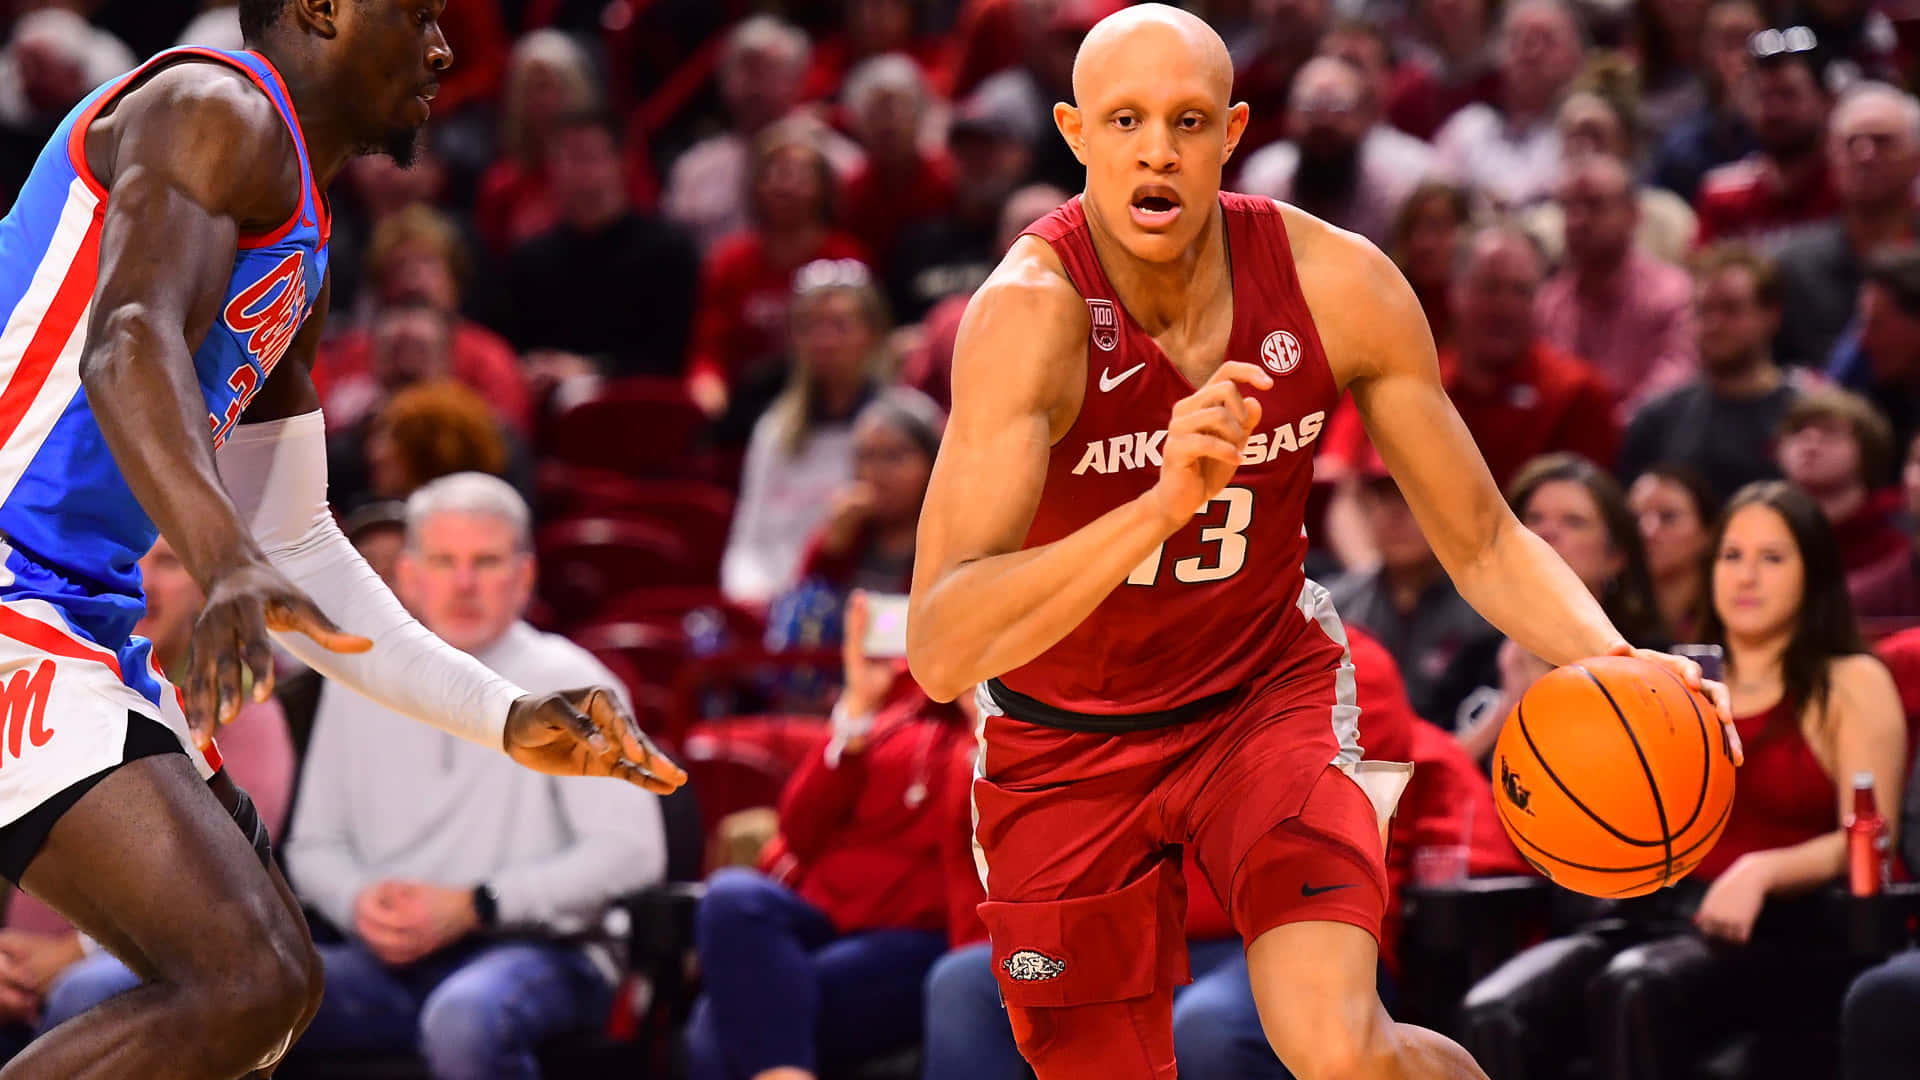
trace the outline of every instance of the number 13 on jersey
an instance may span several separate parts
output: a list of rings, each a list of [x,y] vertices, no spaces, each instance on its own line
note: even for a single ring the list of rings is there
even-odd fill
[[[1226,503],[1225,519],[1218,525],[1203,527],[1200,532],[1201,542],[1219,544],[1210,565],[1202,555],[1175,560],[1172,567],[1174,580],[1188,585],[1223,580],[1239,572],[1245,564],[1248,546],[1244,532],[1252,522],[1254,492],[1246,487],[1228,486],[1195,513],[1204,514],[1216,503]],[[1126,580],[1126,584],[1148,586],[1155,585],[1159,577],[1164,548],[1164,541],[1133,570]]]

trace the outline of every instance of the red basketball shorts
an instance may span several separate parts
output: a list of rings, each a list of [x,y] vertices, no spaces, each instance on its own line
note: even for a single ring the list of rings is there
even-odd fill
[[[992,936],[994,966],[1022,1051],[1042,1079],[1173,1077],[1171,990],[1191,980],[1185,951],[1183,857],[1193,857],[1246,943],[1281,924],[1319,919],[1357,925],[1378,939],[1387,889],[1378,818],[1368,795],[1333,762],[1340,747],[1332,725],[1336,671],[1290,676],[1237,697],[1213,713],[1183,725],[1120,734],[1083,732],[1031,724],[983,710],[985,757],[974,787],[977,844],[989,897],[979,910]]]

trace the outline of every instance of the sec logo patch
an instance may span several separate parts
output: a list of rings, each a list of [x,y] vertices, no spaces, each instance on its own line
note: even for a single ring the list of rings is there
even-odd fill
[[[1298,367],[1301,357],[1301,347],[1296,337],[1288,331],[1276,330],[1267,335],[1261,347],[1261,359],[1265,366],[1276,374],[1286,375]]]

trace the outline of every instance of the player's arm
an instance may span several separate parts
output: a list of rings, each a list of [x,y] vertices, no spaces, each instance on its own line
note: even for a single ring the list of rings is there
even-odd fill
[[[373,646],[362,653],[335,653],[297,635],[279,634],[280,643],[320,673],[400,713],[507,754],[531,769],[561,775],[612,775],[660,793],[671,792],[686,776],[648,740],[619,696],[602,687],[532,695],[436,637],[409,614],[341,532],[328,505],[324,422],[310,374],[330,306],[330,276],[307,320],[217,457],[221,475],[251,534],[273,567],[312,596],[323,614],[368,636]]]
[[[1372,442],[1398,484],[1430,544],[1464,598],[1491,624],[1532,654],[1556,666],[1608,653],[1632,653],[1672,668],[1687,683],[1710,694],[1730,732],[1731,719],[1724,686],[1703,681],[1695,662],[1631,647],[1612,624],[1596,599],[1546,542],[1520,524],[1497,488],[1474,442],[1443,388],[1431,332],[1413,291],[1390,260],[1364,240],[1289,209],[1288,229],[1313,256],[1301,275],[1312,309],[1330,314],[1316,320],[1337,378],[1350,391]],[[1335,312],[1366,312],[1364,317],[1330,315]]]
[[[922,510],[908,623],[908,658],[915,678],[934,700],[950,701],[974,684],[1023,665],[1063,638],[1213,494],[1183,475],[1204,458],[1230,474],[1257,415],[1239,394],[1229,372],[1177,406],[1165,446],[1162,484],[1050,544],[1022,549],[1045,483],[1051,444],[1070,423],[1085,383],[1086,306],[1035,238],[1022,240],[970,303],[959,333],[953,365],[953,408]],[[1243,364],[1231,365],[1243,379],[1266,380],[1265,375]]]
[[[202,733],[238,714],[243,661],[253,672],[257,696],[269,687],[270,658],[263,621],[312,634],[327,645],[352,648],[360,644],[331,625],[302,593],[270,568],[218,480],[205,400],[194,371],[193,354],[212,326],[229,284],[240,230],[275,224],[293,211],[284,192],[297,191],[298,161],[271,102],[237,74],[184,64],[161,73],[120,100],[111,120],[88,136],[89,159],[108,188],[98,254],[98,272],[79,375],[106,443],[132,492],[208,595],[207,608],[196,628],[187,692],[189,715]]]

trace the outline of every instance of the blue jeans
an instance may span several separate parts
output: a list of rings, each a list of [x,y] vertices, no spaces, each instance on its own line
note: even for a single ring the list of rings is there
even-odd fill
[[[752,870],[726,869],[712,876],[696,919],[696,938],[703,969],[704,992],[695,1005],[684,1035],[691,1080],[743,1080],[781,1065],[819,1073],[821,1064],[848,1065],[912,1045],[920,1036],[922,982],[928,968],[946,947],[943,933],[911,930],[875,930],[841,935],[821,912],[783,886]]]
[[[1188,941],[1189,955],[1196,981],[1175,991],[1173,1014],[1175,1049],[1181,1077],[1199,1080],[1292,1080],[1269,1047],[1255,1009],[1242,944],[1237,938]],[[1028,1074],[1011,1031],[991,965],[991,947],[984,943],[951,951],[935,964],[927,977],[925,1062],[923,1080],[1016,1080]]]
[[[325,994],[318,1014],[293,1053],[298,1056],[335,1051],[421,1053],[436,1080],[538,1080],[541,1073],[533,1051],[545,1038],[601,1023],[611,1005],[611,989],[598,970],[575,948],[532,942],[503,942],[451,947],[404,969],[391,969],[355,943],[317,946],[324,964]],[[137,976],[109,954],[98,953],[66,969],[50,988],[43,1012],[42,1031],[139,984]]]

